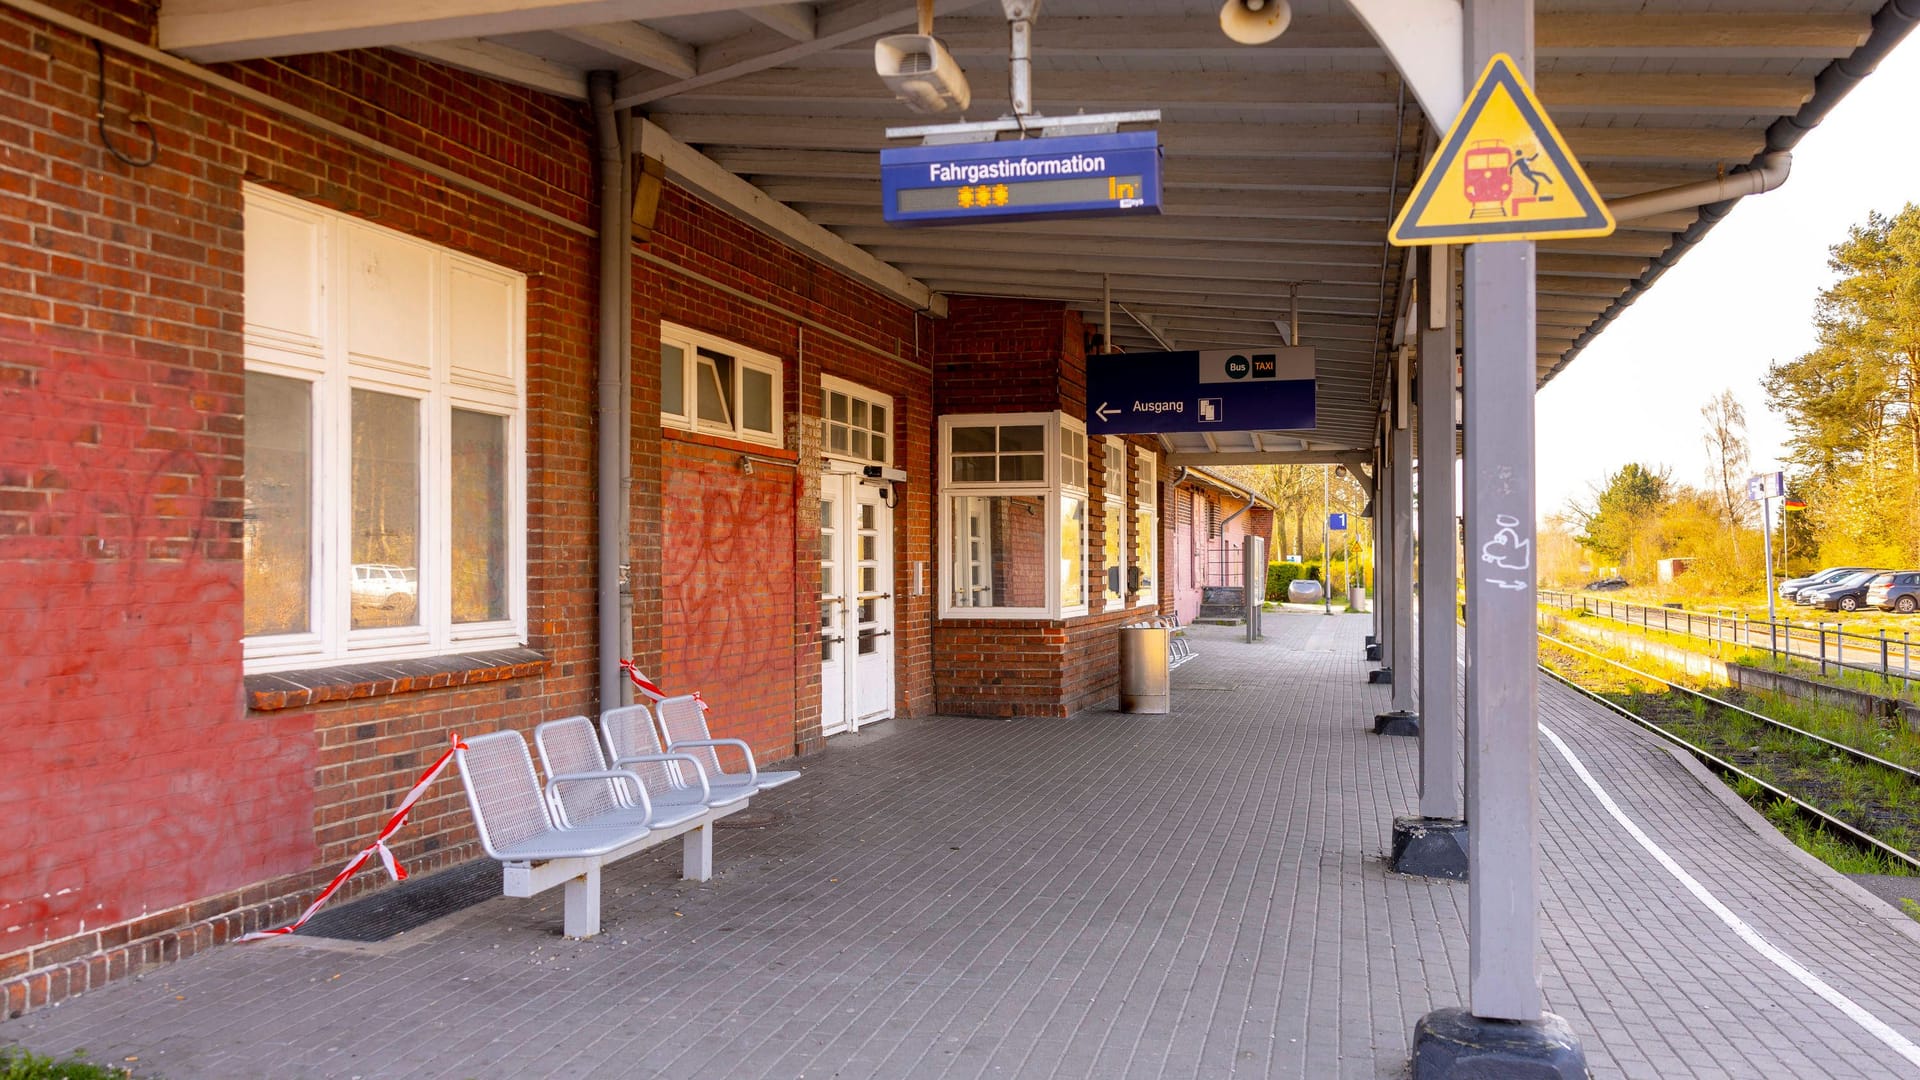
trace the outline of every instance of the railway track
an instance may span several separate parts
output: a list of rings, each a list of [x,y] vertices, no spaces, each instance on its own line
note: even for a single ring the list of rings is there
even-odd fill
[[[1893,863],[1920,873],[1920,859],[1885,841],[1862,825],[1844,819],[1804,795],[1818,799],[1820,794],[1804,789],[1799,794],[1755,773],[1755,765],[1766,765],[1759,747],[1735,748],[1704,745],[1673,730],[1683,725],[1674,719],[1643,716],[1542,662],[1539,670],[1578,693],[1685,750],[1722,775],[1751,783],[1774,799],[1785,800],[1826,829],[1866,849],[1880,853]],[[1710,717],[1734,718],[1818,746],[1823,754],[1837,756],[1874,772],[1889,786],[1904,784],[1905,790],[1920,799],[1920,771],[1879,756],[1628,665],[1542,632],[1543,647],[1575,654],[1658,687],[1691,703],[1694,714],[1703,722]]]

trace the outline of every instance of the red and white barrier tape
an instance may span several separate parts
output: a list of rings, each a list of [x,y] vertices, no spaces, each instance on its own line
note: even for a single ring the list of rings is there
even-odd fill
[[[371,845],[362,851],[339,872],[296,921],[284,927],[247,934],[235,940],[242,943],[261,940],[293,933],[310,920],[338,889],[376,853],[394,882],[405,880],[407,872],[397,861],[385,842],[404,825],[410,811],[449,763],[455,751],[467,748],[456,732],[451,734],[451,746],[417,781]]]
[[[666,699],[669,695],[640,672],[630,659],[621,659],[620,666],[629,676],[638,690],[656,704]],[[710,708],[697,691],[692,696],[704,712]]]

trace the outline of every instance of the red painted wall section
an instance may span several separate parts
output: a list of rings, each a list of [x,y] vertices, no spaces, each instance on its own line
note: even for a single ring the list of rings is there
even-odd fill
[[[667,437],[662,570],[664,637],[658,683],[670,693],[700,692],[712,709],[707,717],[715,737],[745,739],[761,761],[775,760],[793,755],[796,660],[792,639],[794,576],[795,479],[793,468],[756,462],[751,476],[742,474],[739,451],[671,434]]]
[[[307,865],[313,857],[311,770],[315,754],[311,729],[276,717],[245,717],[240,705],[241,329],[239,155],[216,140],[223,120],[195,112],[191,87],[152,79],[152,113],[177,140],[216,138],[201,155],[170,153],[154,168],[134,171],[113,161],[91,136],[93,51],[79,39],[0,13],[0,59],[7,78],[0,114],[0,555],[7,585],[0,595],[7,764],[0,782],[0,814],[15,834],[0,852],[0,954],[141,915],[153,908]],[[117,63],[111,73],[124,93],[130,74]]]

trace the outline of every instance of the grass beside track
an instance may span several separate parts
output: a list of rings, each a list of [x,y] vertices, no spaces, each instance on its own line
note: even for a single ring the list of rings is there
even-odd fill
[[[1541,640],[1541,662],[1559,674],[1682,739],[1909,855],[1920,853],[1920,784],[1905,774],[1859,759],[1762,721],[1671,690],[1657,682]],[[1920,759],[1920,741],[1902,727],[1898,733],[1843,711],[1713,687],[1714,695],[1747,709],[1902,764]],[[1733,781],[1734,788],[1798,845],[1844,873],[1912,875],[1911,866],[1823,827],[1789,801],[1776,798],[1751,781]],[[1579,647],[1636,667],[1650,675],[1686,685],[1684,674],[1666,670],[1653,658],[1581,643]]]

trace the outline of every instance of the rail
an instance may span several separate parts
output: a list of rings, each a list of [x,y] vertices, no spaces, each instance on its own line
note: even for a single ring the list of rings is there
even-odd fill
[[[1539,603],[1560,610],[1577,611],[1626,625],[1766,652],[1777,661],[1783,656],[1819,665],[1823,676],[1831,669],[1879,674],[1889,682],[1899,680],[1908,692],[1920,673],[1912,664],[1911,631],[1903,631],[1898,638],[1889,637],[1883,628],[1876,636],[1846,630],[1842,625],[1811,621],[1800,625],[1787,618],[1772,621],[1692,611],[1678,606],[1655,606],[1542,589]]]
[[[1799,810],[1842,832],[1858,844],[1879,851],[1912,868],[1920,869],[1919,859],[1704,748],[1677,735],[1658,722],[1638,714],[1584,686],[1570,676],[1540,662],[1540,671],[1593,701],[1686,750],[1716,770],[1751,782],[1774,797],[1788,799]],[[1914,770],[1759,713],[1753,712],[1699,691],[1615,661],[1543,632],[1538,637],[1552,646],[1580,654],[1718,708],[1743,715],[1819,743],[1843,755],[1886,768],[1913,781],[1917,775]]]

